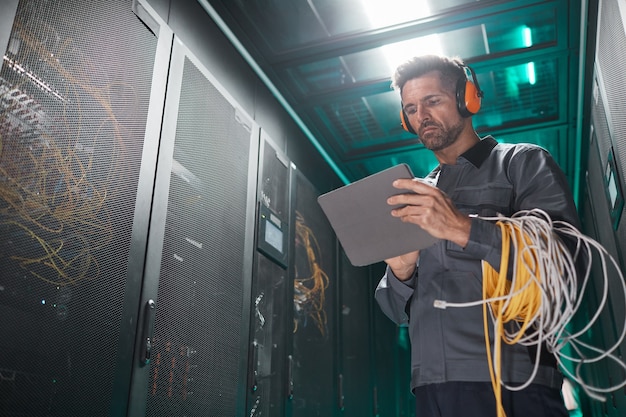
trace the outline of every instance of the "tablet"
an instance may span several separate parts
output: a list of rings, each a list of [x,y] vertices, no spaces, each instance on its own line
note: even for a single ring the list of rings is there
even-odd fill
[[[406,192],[392,186],[393,181],[400,178],[415,178],[407,164],[400,164],[319,196],[318,200],[349,260],[355,266],[365,266],[413,251],[426,248],[439,241],[417,225],[403,222],[390,214],[393,207],[385,203],[388,197]]]

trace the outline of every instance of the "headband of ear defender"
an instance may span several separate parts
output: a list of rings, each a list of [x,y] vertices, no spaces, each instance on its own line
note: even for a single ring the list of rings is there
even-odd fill
[[[461,67],[466,77],[462,77],[458,80],[456,88],[456,96],[457,108],[462,117],[469,117],[475,114],[480,110],[483,93],[479,86],[475,72],[468,66],[464,65]],[[401,108],[400,115],[400,119],[403,129],[413,134],[417,134],[409,122],[408,115],[405,113],[403,108]]]

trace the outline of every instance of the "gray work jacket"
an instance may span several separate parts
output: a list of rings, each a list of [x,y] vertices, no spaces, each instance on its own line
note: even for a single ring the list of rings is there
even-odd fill
[[[465,249],[449,241],[441,241],[421,251],[415,276],[404,282],[398,280],[388,267],[376,290],[375,297],[383,312],[396,323],[408,325],[411,344],[412,371],[411,388],[427,384],[451,381],[490,381],[484,336],[482,306],[440,309],[433,306],[435,300],[461,303],[482,300],[482,278],[481,261],[485,260],[498,271],[501,254],[501,232],[496,223],[473,216],[469,241]],[[483,217],[493,217],[499,214],[509,217],[517,211],[539,208],[547,212],[553,220],[564,220],[578,228],[578,216],[569,187],[562,171],[546,150],[531,144],[500,144],[489,135],[457,159],[456,165],[440,165],[427,178],[450,197],[458,209],[467,214]],[[528,347],[519,344],[511,346],[502,342],[502,380],[507,383],[524,383],[530,377],[533,367]],[[555,366],[541,365],[533,382],[560,389],[562,376]],[[493,336],[493,324],[489,317],[490,332]]]

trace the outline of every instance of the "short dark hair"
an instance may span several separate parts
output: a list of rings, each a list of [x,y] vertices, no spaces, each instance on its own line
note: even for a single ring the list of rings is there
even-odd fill
[[[434,71],[439,72],[443,86],[451,91],[455,91],[458,80],[466,77],[464,68],[465,64],[459,57],[449,57],[437,55],[423,55],[414,57],[399,65],[392,77],[392,87],[402,92],[402,89],[409,80],[420,77],[427,73]]]

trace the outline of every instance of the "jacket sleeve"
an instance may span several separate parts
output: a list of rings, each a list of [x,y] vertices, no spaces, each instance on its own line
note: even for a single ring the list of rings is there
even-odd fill
[[[579,218],[573,198],[570,187],[564,174],[556,162],[547,151],[542,148],[534,146],[526,146],[521,148],[511,159],[508,169],[508,175],[515,187],[514,205],[515,211],[526,210],[537,208],[544,210],[553,219],[567,222],[579,229]]]
[[[556,162],[546,150],[537,146],[529,145],[519,145],[504,161],[507,165],[507,176],[515,189],[511,204],[512,214],[524,210],[540,209],[544,211],[554,220],[565,221],[579,229],[579,219],[570,189],[564,174]],[[499,269],[501,256],[501,230],[495,223],[473,217],[469,241],[465,249],[467,253],[489,262],[494,268]]]
[[[408,313],[408,304],[413,294],[417,278],[417,269],[413,277],[406,281],[401,281],[396,277],[388,266],[375,291],[375,298],[384,314],[397,324],[407,324],[409,320]]]

